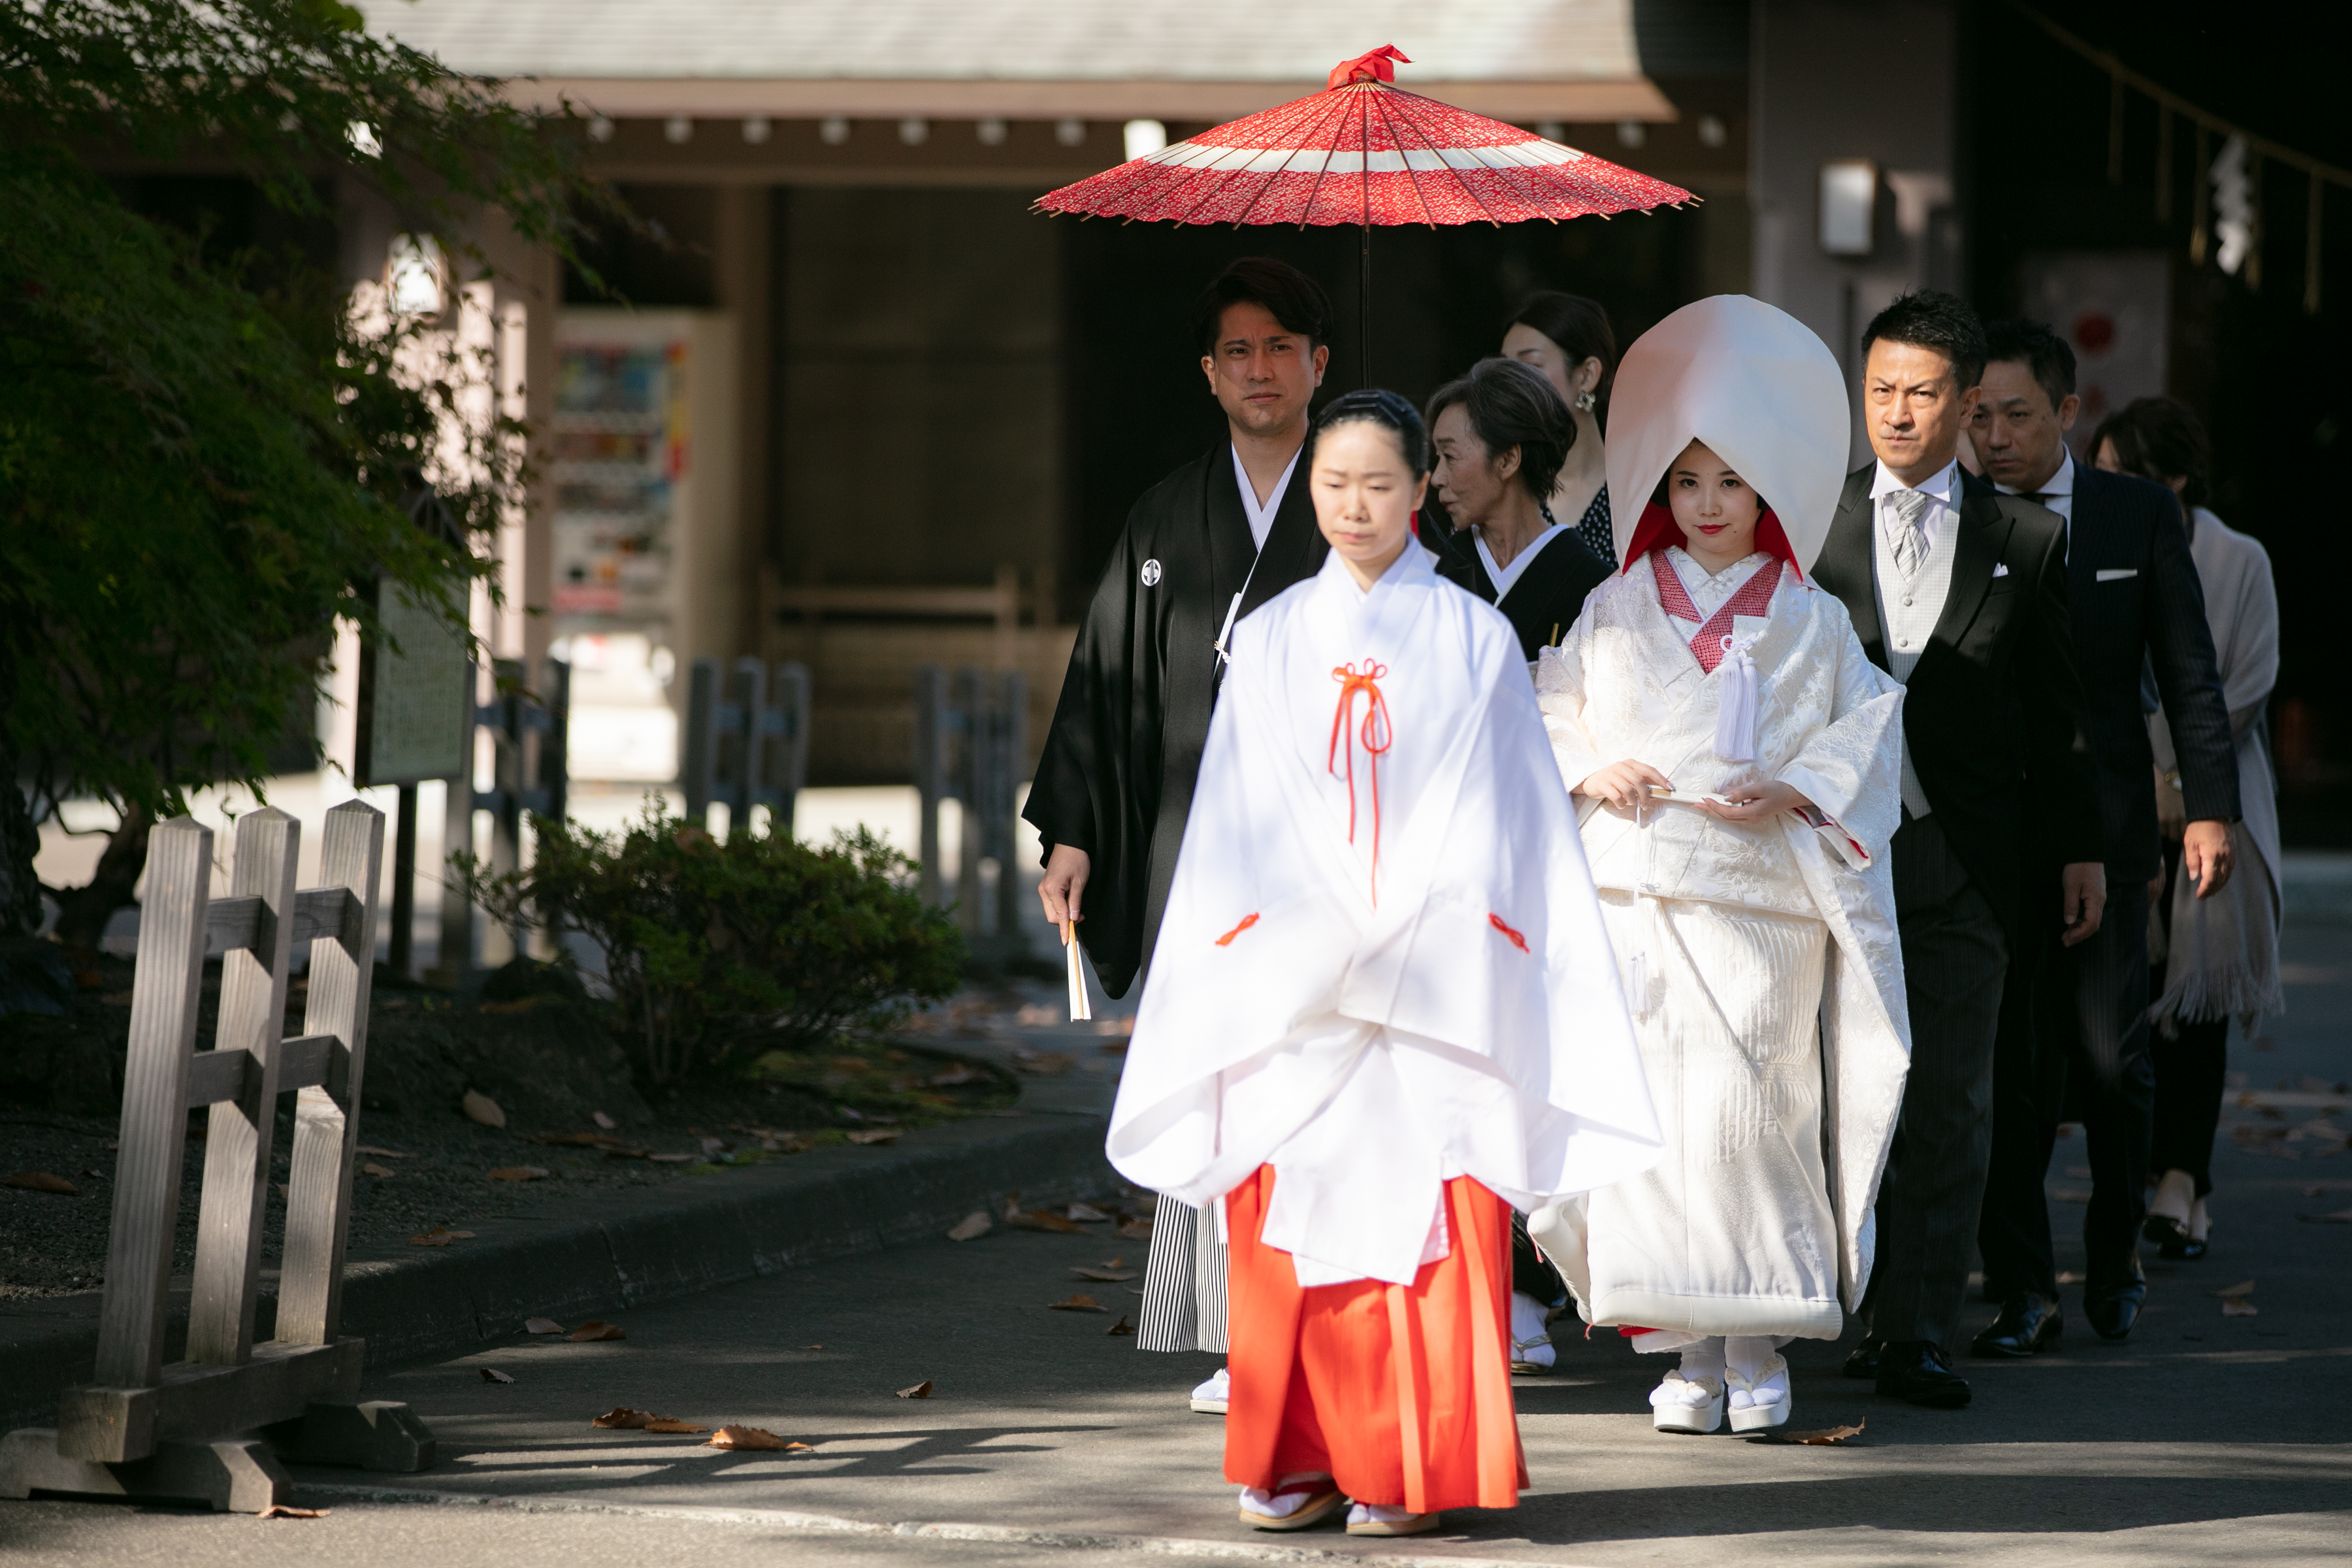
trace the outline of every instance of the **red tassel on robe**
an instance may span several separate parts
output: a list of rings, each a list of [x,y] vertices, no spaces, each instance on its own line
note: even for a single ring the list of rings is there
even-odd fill
[[[1510,1508],[1528,1483],[1510,1385],[1508,1311],[1510,1247],[1508,1211],[1502,1200],[1467,1176],[1444,1184],[1449,1254],[1421,1267],[1411,1288],[1371,1279],[1301,1289],[1289,1255],[1258,1239],[1276,1174],[1272,1165],[1265,1165],[1226,1197],[1231,1241],[1228,1268],[1231,1394],[1226,1421],[1226,1479],[1271,1491],[1283,1475],[1324,1470],[1352,1500],[1427,1512],[1464,1507]]]

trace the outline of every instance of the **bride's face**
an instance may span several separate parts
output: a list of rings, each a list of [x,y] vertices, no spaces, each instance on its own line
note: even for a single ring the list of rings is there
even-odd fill
[[[1360,584],[1369,588],[1401,554],[1409,539],[1412,516],[1422,501],[1427,476],[1413,474],[1394,432],[1370,420],[1353,420],[1327,427],[1316,438],[1310,483],[1319,527],[1332,550],[1342,557]]]
[[[1685,550],[1711,571],[1736,563],[1755,551],[1755,534],[1763,506],[1755,490],[1701,441],[1693,440],[1669,467],[1666,489],[1673,516],[1685,537]]]

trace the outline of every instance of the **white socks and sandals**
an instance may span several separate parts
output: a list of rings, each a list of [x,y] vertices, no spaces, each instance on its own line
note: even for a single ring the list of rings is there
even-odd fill
[[[1718,1430],[1727,1409],[1733,1432],[1764,1431],[1786,1424],[1791,1408],[1789,1367],[1768,1336],[1734,1336],[1705,1338],[1683,1349],[1679,1369],[1668,1373],[1651,1396],[1656,1430],[1704,1434]]]
[[[1283,1477],[1271,1493],[1244,1486],[1240,1491],[1239,1516],[1242,1522],[1263,1531],[1296,1531],[1319,1524],[1347,1507],[1346,1531],[1352,1535],[1388,1537],[1425,1533],[1439,1528],[1442,1515],[1434,1511],[1417,1514],[1401,1507],[1349,1503],[1328,1473],[1307,1472]]]

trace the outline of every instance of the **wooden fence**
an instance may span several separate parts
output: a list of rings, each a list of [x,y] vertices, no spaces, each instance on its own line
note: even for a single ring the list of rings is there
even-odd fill
[[[213,832],[184,816],[157,826],[151,838],[134,984],[116,1183],[95,1377],[63,1394],[57,1428],[21,1428],[0,1438],[0,1498],[47,1492],[196,1500],[246,1513],[287,1501],[291,1482],[278,1459],[415,1471],[434,1462],[434,1439],[403,1404],[357,1402],[364,1342],[339,1332],[383,844],[383,815],[355,800],[327,813],[320,887],[295,889],[300,822],[271,807],[237,820],[231,897],[212,899]],[[209,1115],[184,1360],[164,1363],[172,1262],[188,1112]],[[257,1289],[279,1095],[297,1094],[275,1338],[256,1343]],[[196,1050],[205,960],[213,950],[222,952],[219,1009],[211,1049]],[[307,947],[310,963],[303,1033],[283,1036],[290,957]]]

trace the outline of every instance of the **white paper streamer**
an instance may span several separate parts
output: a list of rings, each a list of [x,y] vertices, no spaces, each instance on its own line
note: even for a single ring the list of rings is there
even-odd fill
[[[1066,954],[1069,1016],[1073,1022],[1090,1020],[1092,1016],[1089,995],[1084,976],[1084,967],[1080,944],[1076,941],[1072,922],[1065,921],[1062,925],[1062,934]]]

